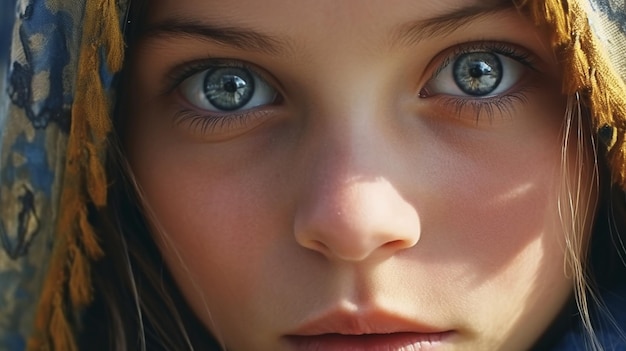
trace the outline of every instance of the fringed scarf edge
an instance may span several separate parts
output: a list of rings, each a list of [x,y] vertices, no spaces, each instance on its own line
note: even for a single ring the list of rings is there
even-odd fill
[[[97,208],[105,206],[107,198],[107,182],[104,164],[107,134],[111,131],[111,98],[103,87],[99,69],[104,65],[113,74],[121,69],[124,57],[124,39],[120,28],[119,13],[116,0],[88,0],[86,4],[82,38],[76,82],[75,99],[72,108],[72,121],[67,147],[67,158],[60,204],[60,215],[57,222],[55,239],[48,273],[42,289],[35,322],[35,331],[28,342],[27,350],[38,350],[77,351],[78,347],[77,333],[79,326],[80,311],[90,303],[93,297],[93,289],[90,274],[90,264],[104,254],[100,247],[96,233],[88,218],[88,207],[92,205]],[[107,62],[100,62],[104,56]]]
[[[553,47],[562,60],[563,70],[563,93],[569,95],[580,94],[584,103],[592,112],[593,128],[606,148],[606,155],[611,171],[612,181],[626,191],[626,85],[612,67],[607,54],[593,31],[587,13],[579,1],[557,0],[522,0],[517,3],[522,10],[527,10],[536,24],[547,27],[550,33]]]

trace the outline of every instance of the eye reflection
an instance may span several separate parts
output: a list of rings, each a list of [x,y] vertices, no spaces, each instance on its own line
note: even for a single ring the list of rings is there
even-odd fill
[[[502,79],[502,65],[497,55],[492,53],[482,52],[471,53],[463,54],[455,61],[453,69],[453,77],[456,84],[462,91],[470,95],[477,96],[484,96],[494,91],[498,86]]]
[[[446,61],[442,68],[438,69],[436,75],[428,81],[420,93],[420,97],[428,97],[438,95],[445,95],[477,98],[494,96],[506,93],[520,81],[527,67],[517,59],[498,53],[487,51],[474,51],[459,54]]]
[[[219,109],[227,111],[234,110],[241,108],[250,101],[254,93],[255,87],[253,78],[247,71],[239,68],[218,68],[207,71],[204,81],[204,93],[209,102],[214,106]]]
[[[213,66],[186,79],[180,86],[179,91],[184,98],[198,109],[217,112],[227,112],[245,110],[264,105],[270,104],[276,100],[277,91],[267,84],[264,80],[251,70],[244,67],[222,66]]]

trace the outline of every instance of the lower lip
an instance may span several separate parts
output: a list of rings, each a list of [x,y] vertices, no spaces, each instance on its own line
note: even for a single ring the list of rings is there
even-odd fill
[[[430,333],[427,334],[403,332],[401,333],[379,334],[349,335],[337,334],[328,334],[309,336],[289,336],[288,339],[294,351],[387,351],[404,351],[415,350],[426,351],[435,350],[447,338],[452,335],[452,332]]]

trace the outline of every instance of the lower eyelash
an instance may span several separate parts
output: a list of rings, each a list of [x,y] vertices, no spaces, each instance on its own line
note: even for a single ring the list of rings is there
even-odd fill
[[[196,110],[184,109],[177,112],[174,116],[173,121],[176,126],[183,126],[190,129],[194,132],[202,134],[218,133],[222,131],[226,132],[246,127],[251,120],[264,117],[267,112],[260,110],[246,111],[242,113],[237,113],[206,115],[199,114]]]
[[[435,98],[441,100],[436,103],[440,106],[447,106],[446,109],[450,109],[455,118],[465,118],[469,115],[473,115],[474,123],[478,123],[485,118],[491,123],[496,116],[504,118],[512,118],[515,112],[515,105],[528,103],[527,91],[523,90],[518,91],[503,95],[486,98],[477,99],[473,98],[464,98],[456,96],[448,96],[442,95]]]

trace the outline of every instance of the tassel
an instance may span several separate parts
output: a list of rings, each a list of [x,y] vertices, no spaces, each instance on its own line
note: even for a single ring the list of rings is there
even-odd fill
[[[576,79],[571,78],[569,79],[564,79],[564,92],[568,94],[572,94],[585,88],[590,86],[590,66],[585,52],[582,47],[580,35],[575,31],[573,40],[571,43],[571,48],[568,49],[571,58],[568,62],[566,69],[567,72],[576,72]]]
[[[78,348],[74,339],[72,327],[68,323],[64,314],[65,309],[63,305],[60,293],[55,296],[55,301],[52,316],[50,323],[49,330],[50,334],[57,337],[53,338],[53,350],[78,351]]]
[[[584,103],[593,111],[592,122],[597,133],[606,126],[614,129],[616,136],[607,146],[607,158],[611,166],[612,174],[612,181],[626,191],[626,86],[619,76],[609,67],[602,50],[598,46],[585,11],[577,1],[553,0],[524,0],[519,2],[519,8],[526,11],[533,17],[536,24],[546,27],[547,32],[551,34],[552,45],[557,51],[563,63],[563,93],[570,95],[576,92],[580,92],[584,99]]]
[[[598,135],[600,140],[605,146],[609,151],[616,143],[617,141],[617,133],[616,128],[611,126],[607,124],[604,124],[598,131]]]
[[[73,256],[70,269],[69,282],[69,292],[70,300],[74,306],[82,306],[88,304],[92,298],[92,288],[90,282],[90,263],[81,250],[74,246],[72,250]]]
[[[531,19],[533,19],[535,24],[539,26],[545,25],[547,23],[551,23],[551,29],[550,33],[552,42],[557,46],[562,46],[567,44],[569,36],[571,32],[569,24],[568,9],[567,1],[557,0],[534,1],[532,0],[514,0],[518,9],[527,10]]]
[[[121,70],[124,59],[124,42],[123,35],[119,28],[120,18],[117,9],[117,5],[115,0],[109,0],[104,2],[102,12],[108,20],[103,23],[103,32],[102,36],[105,41],[104,46],[107,50],[107,65],[110,71],[117,72]]]
[[[537,22],[541,17],[550,22],[554,23],[555,27],[554,35],[558,40],[554,43],[561,45],[567,42],[566,39],[571,34],[570,24],[568,16],[568,3],[560,0],[545,0],[542,7],[540,3],[534,14],[534,16]]]
[[[60,317],[58,313],[62,313],[61,297],[62,285],[66,278],[65,270],[66,264],[66,254],[67,248],[64,244],[64,238],[60,236],[55,244],[55,251],[50,263],[49,272],[43,289],[41,294],[35,321],[35,333],[28,339],[27,350],[58,350],[52,348],[49,344],[49,339],[48,331],[57,333],[57,328],[51,328],[52,322],[48,316],[56,315],[56,320]],[[53,324],[61,326],[59,335],[67,335],[64,331],[68,329],[62,326],[66,324],[57,321]]]
[[[622,181],[621,185],[624,189],[624,179],[626,179],[626,143],[624,139],[624,133],[621,133],[617,138],[616,147],[613,148],[614,151],[610,160],[612,165],[623,165],[620,167],[612,167],[612,175],[613,179],[621,179]]]
[[[88,221],[86,208],[82,207],[79,211],[79,219],[80,232],[82,236],[81,240],[85,251],[88,257],[92,259],[97,259],[101,258],[104,254],[98,242],[96,233],[91,225]]]
[[[28,343],[28,350],[77,351],[76,333],[80,328],[79,312],[92,301],[93,295],[90,271],[91,260],[98,259],[104,254],[98,242],[96,232],[89,220],[87,208],[90,203],[99,208],[106,205],[107,183],[104,165],[106,138],[112,127],[110,116],[110,96],[104,91],[100,77],[101,57],[106,53],[106,66],[113,74],[121,69],[124,58],[124,44],[120,26],[116,0],[87,0],[83,25],[83,40],[80,51],[70,132],[67,144],[67,156],[61,198],[59,206],[61,210],[57,223],[57,235],[55,239],[48,276],[44,282],[36,318],[36,331]]]
[[[106,173],[103,165],[96,148],[93,144],[87,144],[86,146],[89,162],[86,177],[88,193],[92,201],[97,207],[101,207],[106,204],[107,188]]]

